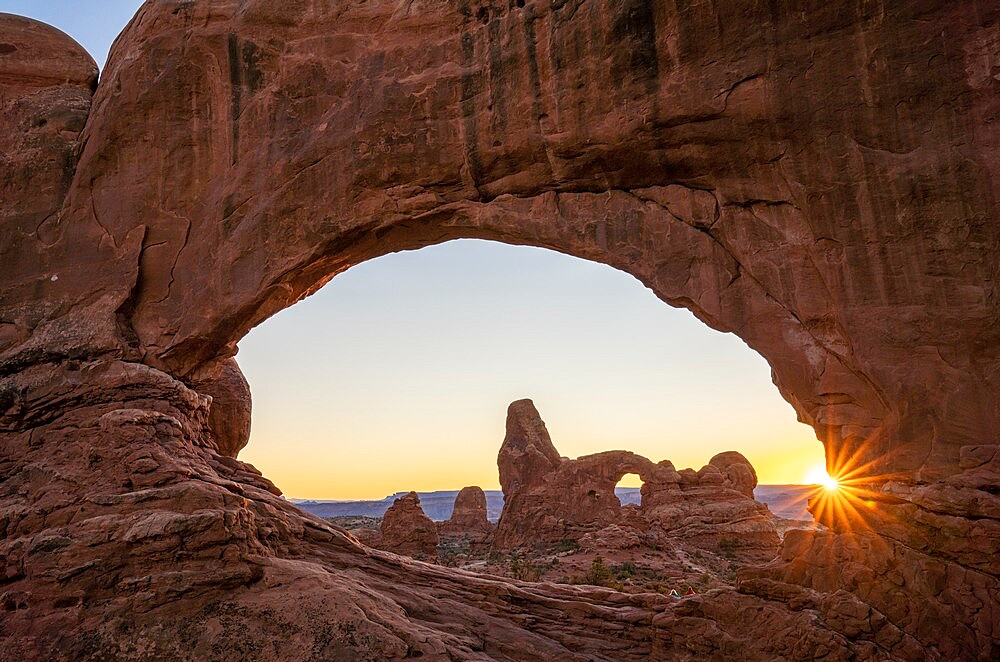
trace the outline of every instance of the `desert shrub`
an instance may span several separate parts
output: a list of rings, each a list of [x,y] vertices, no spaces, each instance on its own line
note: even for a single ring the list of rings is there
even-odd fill
[[[619,583],[615,579],[614,575],[604,562],[602,557],[598,555],[594,557],[591,565],[583,579],[583,583],[617,589],[621,588]]]
[[[517,556],[512,555],[509,561],[508,568],[508,572],[510,577],[517,580],[534,582],[538,581],[543,572],[543,568],[526,559],[522,559]]]
[[[553,551],[557,553],[568,552],[575,552],[579,550],[580,546],[578,541],[564,538],[554,545]]]
[[[620,564],[612,567],[613,575],[619,580],[626,580],[635,577],[638,573],[638,569],[632,561],[625,561]]]

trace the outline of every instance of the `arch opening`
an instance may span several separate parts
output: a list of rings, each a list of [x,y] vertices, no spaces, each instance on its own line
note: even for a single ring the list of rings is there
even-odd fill
[[[459,239],[488,239],[508,244],[545,248],[621,270],[639,280],[660,300],[688,310],[714,330],[733,332],[770,363],[773,382],[803,422],[812,425],[821,441],[839,450],[850,446],[868,474],[878,474],[887,464],[904,465],[903,451],[885,454],[880,435],[884,400],[862,373],[851,368],[835,327],[818,333],[746,271],[738,255],[704,229],[708,219],[721,214],[715,193],[678,184],[631,191],[552,193],[529,198],[501,196],[484,203],[458,202],[411,218],[396,216],[367,224],[354,219],[345,226],[304,235],[299,225],[275,228],[279,233],[285,230],[291,239],[268,247],[250,246],[243,248],[234,276],[253,278],[253,285],[232,297],[222,294],[202,315],[189,320],[189,326],[150,344],[159,347],[149,361],[192,379],[215,370],[219,360],[235,353],[238,341],[255,325],[317,291],[338,274],[391,253],[428,247]],[[158,301],[147,310],[136,310],[139,319],[156,312]],[[141,322],[136,331],[143,337]]]
[[[639,474],[629,472],[620,477],[615,486],[615,494],[622,506],[632,505],[639,506],[642,500],[641,492],[644,482]]]
[[[771,384],[767,363],[737,338],[712,331],[685,311],[667,306],[627,274],[599,263],[531,247],[466,239],[368,261],[333,279],[329,286],[260,327],[241,343],[240,364],[254,388],[253,440],[240,457],[259,467],[291,497],[319,499],[376,499],[410,489],[427,492],[477,484],[489,490],[497,487],[495,460],[505,404],[528,394],[537,400],[562,441],[562,451],[574,457],[622,447],[656,459],[666,457],[681,466],[702,466],[713,453],[739,448],[761,467],[764,481],[801,482],[806,466],[822,462],[821,448],[807,427],[798,424]],[[299,453],[288,453],[291,438],[307,440]],[[310,474],[305,483],[293,476]]]

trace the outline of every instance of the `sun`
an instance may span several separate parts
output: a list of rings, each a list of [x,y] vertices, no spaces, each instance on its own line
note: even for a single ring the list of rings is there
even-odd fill
[[[817,465],[808,471],[804,479],[805,484],[816,485],[821,485],[824,489],[832,491],[840,488],[839,482],[828,474],[824,465]]]

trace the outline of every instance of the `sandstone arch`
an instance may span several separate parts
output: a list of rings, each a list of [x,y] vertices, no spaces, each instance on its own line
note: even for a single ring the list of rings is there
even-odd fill
[[[79,262],[82,247],[114,244],[127,252],[114,272],[92,282],[85,300],[114,291],[127,313],[125,345],[138,359],[183,377],[228,354],[249,327],[319,287],[338,271],[378,254],[465,236],[529,243],[608,263],[635,275],[668,302],[686,306],[715,328],[736,332],[771,362],[780,390],[826,442],[852,444],[874,437],[872,460],[894,451],[893,471],[955,467],[960,445],[981,440],[992,428],[940,413],[979,405],[971,419],[996,422],[996,402],[977,402],[975,382],[993,384],[994,261],[936,239],[946,227],[990,247],[985,221],[991,198],[988,152],[974,139],[954,158],[931,154],[932,138],[879,123],[855,86],[836,85],[836,113],[824,101],[842,64],[837,49],[815,55],[828,74],[809,82],[790,16],[760,16],[783,46],[761,44],[720,67],[701,67],[707,52],[728,43],[725,30],[663,43],[634,26],[643,3],[604,6],[484,4],[489,22],[463,15],[462,3],[411,16],[387,2],[376,11],[343,5],[327,14],[292,7],[285,18],[260,4],[144,6],[117,47],[95,100],[76,177],[60,216],[50,271]],[[939,78],[955,82],[928,90],[928,76],[881,74],[877,104],[917,103],[928,108],[959,93],[958,61],[945,60]],[[655,17],[648,29],[698,31],[701,18],[683,13]],[[968,173],[934,198],[912,189],[959,166]],[[945,380],[956,399],[921,407],[929,376]],[[584,29],[593,31],[603,45],[565,65]],[[436,49],[417,58],[405,36],[418,25]],[[937,336],[956,316],[973,322],[944,348]],[[917,8],[883,19],[918,36]],[[907,54],[884,45],[881,66],[905,65]],[[948,290],[939,294],[918,276],[922,269]],[[815,30],[839,28],[833,18],[819,13]],[[910,265],[881,252],[893,240]],[[46,288],[45,296],[61,301],[64,280]],[[940,20],[958,32],[964,23],[955,13]],[[359,36],[367,27],[395,46]],[[736,8],[722,15],[718,24],[738,23]],[[584,97],[596,99],[586,118],[580,112]],[[302,49],[302,35],[327,34]],[[911,311],[908,316],[872,314],[881,310]],[[894,209],[912,209],[909,225]],[[866,16],[873,31],[888,29]],[[684,85],[696,68],[698,85]],[[898,226],[881,241],[884,225]],[[632,71],[623,62],[646,63]]]
[[[360,553],[354,543],[283,506],[253,468],[215,453],[206,397],[187,387],[213,379],[248,328],[365,258],[460,236],[540,245],[609,264],[635,275],[669,303],[687,306],[714,328],[734,331],[768,359],[781,392],[826,443],[829,464],[857,455],[861,476],[879,488],[880,545],[849,553],[859,567],[929,565],[942,577],[961,576],[948,590],[915,583],[901,597],[834,580],[790,562],[745,584],[745,592],[789,598],[788,580],[827,618],[823,630],[795,611],[784,615],[816,641],[869,653],[990,657],[997,651],[997,435],[1000,428],[997,189],[997,7],[982,2],[783,6],[739,2],[685,7],[636,1],[343,2],[333,5],[233,2],[147,2],[119,40],[93,99],[94,63],[63,35],[32,22],[0,16],[0,83],[7,173],[0,206],[4,279],[0,281],[0,420],[6,476],[2,525],[9,603],[101,621],[120,591],[130,608],[163,609],[170,596],[187,595],[178,608],[191,618],[220,591],[232,592],[247,622],[262,617],[268,600],[255,587],[263,576],[305,579],[292,554],[367,573],[368,588],[328,573],[313,600],[365,606],[337,612],[379,642],[379,655],[485,649],[506,656],[574,651],[573,624],[528,638],[504,614],[546,612],[555,594],[519,587],[523,607],[500,606],[493,584]],[[398,581],[477,604],[495,632],[480,643],[424,625],[439,622],[414,601],[404,606],[424,620],[409,622],[386,597]],[[617,658],[683,648],[669,634],[672,613],[613,638],[583,638],[599,654]],[[735,594],[699,614],[747,642],[731,605],[758,598]],[[860,634],[837,619],[849,601],[876,614]],[[28,651],[31,618],[5,619],[4,634]],[[166,572],[181,534],[202,542],[185,553],[185,575]],[[794,548],[822,559],[836,540],[821,535]],[[121,536],[90,547],[83,543],[114,525]],[[154,649],[169,656],[185,620]],[[122,627],[122,647],[149,635]],[[897,603],[922,605],[919,621]],[[939,529],[946,526],[958,544],[941,543]],[[129,545],[150,553],[139,567]]]

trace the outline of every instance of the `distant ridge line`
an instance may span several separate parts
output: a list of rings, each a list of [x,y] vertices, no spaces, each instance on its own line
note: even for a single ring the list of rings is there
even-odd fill
[[[811,516],[806,508],[809,496],[817,489],[817,485],[783,484],[760,485],[754,490],[757,500],[766,504],[776,516],[788,519],[811,520]],[[288,498],[287,500],[301,509],[321,517],[356,516],[381,517],[395,499],[408,492],[401,491],[377,500],[333,500]],[[440,490],[428,492],[418,492],[422,507],[429,518],[436,521],[444,521],[450,517],[459,490]],[[503,506],[503,493],[499,490],[484,490],[487,500],[487,512],[489,520],[497,521]],[[616,488],[616,494],[623,504],[639,504],[640,488],[636,487]]]

